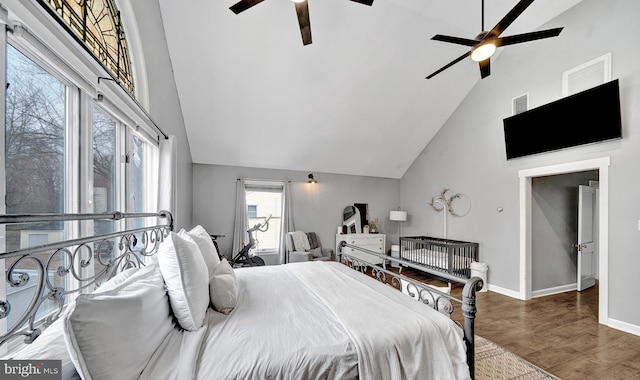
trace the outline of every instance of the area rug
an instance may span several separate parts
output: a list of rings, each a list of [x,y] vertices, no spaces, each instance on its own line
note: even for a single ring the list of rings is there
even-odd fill
[[[493,342],[481,337],[475,336],[475,378],[478,380],[510,380],[514,379],[523,380],[560,380],[558,378],[541,369]]]

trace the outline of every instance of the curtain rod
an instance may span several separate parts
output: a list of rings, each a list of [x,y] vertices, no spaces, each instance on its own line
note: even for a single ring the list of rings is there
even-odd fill
[[[110,72],[107,72],[110,77],[98,77],[98,85],[100,84],[100,80],[108,80],[118,85],[118,86],[124,93],[128,95],[131,100],[133,101],[140,111],[142,111],[147,118],[152,124],[155,128],[165,139],[165,140],[169,138],[155,122],[151,116],[147,111],[134,96],[125,89],[121,83],[114,78]]]
[[[254,181],[270,182],[279,181],[290,183],[292,182],[291,180],[287,180],[269,179],[263,179],[245,178],[239,178],[239,177],[235,179],[238,181],[239,181],[243,179],[245,180]]]
[[[98,86],[101,79],[106,79],[112,81],[117,84],[120,89],[126,93],[135,104],[144,114],[160,134],[166,139],[168,139],[168,135],[157,125],[150,115],[132,94],[127,91],[119,81],[115,79],[104,63],[100,61],[86,44],[73,31],[58,15],[51,7],[42,0],[37,0],[41,7],[66,31],[68,35],[72,37],[100,66],[107,73],[108,77],[102,77],[98,76]]]

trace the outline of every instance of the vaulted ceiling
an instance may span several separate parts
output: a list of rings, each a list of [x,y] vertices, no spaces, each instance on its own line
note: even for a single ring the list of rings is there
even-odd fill
[[[236,0],[192,0],[188,2],[160,0],[164,27],[193,161],[200,163],[400,178],[476,83],[481,80],[477,63],[467,59],[427,81],[425,77],[467,51],[467,47],[429,40],[434,34],[443,34],[473,38],[481,31],[481,0],[375,0],[371,7],[347,0],[308,0],[313,43],[303,47],[294,4],[289,0],[267,0],[237,15],[228,9]],[[505,31],[504,36],[535,30],[581,0],[537,0]],[[490,29],[516,4],[517,0],[491,0],[485,4],[485,29]],[[526,43],[525,48],[544,49],[545,40]],[[495,69],[485,81],[502,73]],[[563,26],[550,23],[547,27]]]

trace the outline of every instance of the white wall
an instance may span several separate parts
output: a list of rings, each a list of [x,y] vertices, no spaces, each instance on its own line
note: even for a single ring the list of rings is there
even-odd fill
[[[480,259],[489,265],[489,283],[516,292],[519,288],[519,170],[555,164],[611,156],[610,179],[609,250],[609,318],[640,327],[640,304],[633,301],[640,298],[640,277],[638,273],[638,260],[640,205],[637,196],[640,179],[640,112],[640,51],[636,48],[640,42],[640,2],[633,0],[602,1],[585,0],[542,28],[565,26],[560,37],[501,48],[501,54],[492,64],[492,75],[476,85],[401,180],[401,197],[403,205],[414,217],[404,225],[406,234],[427,231],[438,233],[441,229],[441,215],[429,210],[425,203],[444,187],[466,194],[471,200],[471,212],[463,218],[451,218],[449,237],[480,242]],[[623,139],[514,160],[506,162],[502,119],[511,115],[511,99],[529,91],[531,108],[560,98],[562,72],[612,51],[613,77],[620,80]],[[440,80],[456,81],[456,68],[452,67],[440,76]],[[505,211],[496,212],[500,206]]]
[[[229,166],[193,164],[193,225],[200,224],[210,233],[227,235],[218,241],[222,254],[231,255],[235,207],[236,178],[243,178],[285,180],[291,180],[293,218],[296,229],[308,232],[316,232],[323,247],[334,248],[337,226],[342,224],[342,212],[345,206],[357,203],[368,203],[370,219],[378,218],[380,222],[380,233],[390,232],[394,236],[388,235],[387,242],[398,234],[395,222],[388,222],[389,211],[398,208],[400,195],[400,180],[372,177],[331,174],[314,172],[317,184],[311,185],[307,183],[308,172],[237,167]]]
[[[168,135],[175,135],[177,139],[178,168],[177,189],[176,193],[177,203],[174,218],[177,228],[190,226],[192,222],[192,159],[177,91],[173,75],[173,71],[168,51],[159,4],[154,0],[131,0],[131,4],[135,14],[145,59],[148,84],[149,112],[156,123]]]

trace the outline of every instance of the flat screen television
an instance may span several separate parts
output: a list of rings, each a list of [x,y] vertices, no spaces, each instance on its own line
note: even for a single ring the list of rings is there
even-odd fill
[[[619,87],[617,79],[598,86],[507,118],[503,119],[507,160],[520,157],[618,138],[622,138]]]

